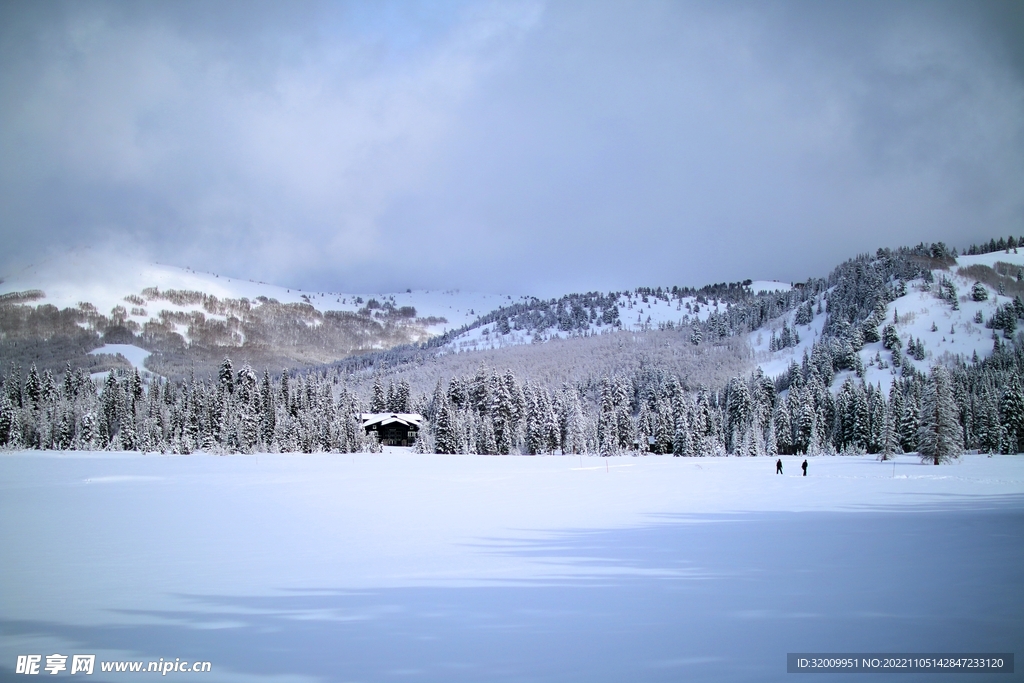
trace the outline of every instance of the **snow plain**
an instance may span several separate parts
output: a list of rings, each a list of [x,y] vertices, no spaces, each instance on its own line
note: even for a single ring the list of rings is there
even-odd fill
[[[966,456],[957,464],[934,468],[909,455],[887,464],[868,457],[811,457],[808,478],[798,477],[800,458],[784,457],[785,475],[777,476],[771,458],[515,457],[418,455],[395,449],[380,455],[165,456],[133,453],[21,452],[0,454],[0,679],[12,673],[17,654],[95,653],[98,660],[211,660],[216,681],[773,681],[786,679],[786,652],[1013,652],[1024,640],[1024,456]],[[97,674],[93,680],[133,680],[130,674]]]

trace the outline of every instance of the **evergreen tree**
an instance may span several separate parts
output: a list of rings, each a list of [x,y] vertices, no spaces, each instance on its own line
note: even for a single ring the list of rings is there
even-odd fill
[[[746,384],[741,378],[733,378],[729,384],[727,396],[726,419],[725,429],[728,436],[725,449],[729,452],[735,452],[738,446],[737,441],[742,439],[752,418],[752,403],[750,394]]]
[[[379,376],[374,380],[373,392],[369,408],[369,413],[382,413],[387,411],[387,400],[385,395],[383,386]]]
[[[921,419],[919,428],[918,449],[923,459],[932,461],[935,465],[959,458],[963,451],[962,432],[959,422],[948,371],[942,365],[936,365],[932,370],[924,391],[921,409]]]
[[[222,390],[226,393],[232,393],[234,389],[234,380],[233,367],[230,358],[225,356],[220,366],[218,374],[219,384]]]
[[[978,412],[977,426],[975,430],[979,451],[987,453],[996,453],[1001,452],[1004,436],[998,408],[996,402],[987,390],[982,396]]]
[[[918,446],[919,412],[916,397],[912,394],[904,396],[904,406],[900,424],[901,444],[902,449],[906,453],[917,452]]]
[[[1024,394],[1018,377],[1014,374],[1007,385],[999,404],[1000,420],[1002,431],[1002,446],[1004,452],[1013,453],[1022,453],[1022,441],[1024,441]]]
[[[619,423],[618,419],[614,389],[608,378],[604,377],[601,381],[600,390],[600,397],[601,405],[598,426],[600,455],[606,456],[618,454],[620,440],[618,432]]]
[[[42,399],[42,381],[34,363],[30,369],[25,385],[25,393],[28,399],[29,404],[31,408],[38,410]]]
[[[786,401],[778,400],[774,416],[772,421],[773,433],[777,448],[777,452],[783,454],[793,454],[791,419]]]
[[[691,431],[689,418],[687,412],[682,412],[678,417],[675,422],[672,450],[674,456],[690,456],[694,454],[693,445],[693,439]]]
[[[772,419],[769,424],[764,446],[764,455],[771,457],[773,457],[779,454],[774,419]]]
[[[890,406],[886,406],[884,413],[884,420],[881,435],[881,447],[879,451],[881,454],[881,460],[887,460],[893,458],[900,449],[897,420]]]
[[[402,379],[397,386],[395,396],[394,412],[401,413],[410,413],[409,405],[410,399],[410,386],[407,380]]]

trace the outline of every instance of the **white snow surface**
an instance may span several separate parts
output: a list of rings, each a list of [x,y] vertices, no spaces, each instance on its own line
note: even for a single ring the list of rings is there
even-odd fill
[[[166,456],[134,453],[20,452],[0,454],[0,673],[11,672],[18,653],[92,653],[100,660],[211,660],[217,681],[577,681],[786,681],[785,652],[1014,651],[1024,636],[1024,456],[964,456],[957,464],[935,467],[903,455],[892,464],[867,457],[810,457],[809,477],[799,477],[800,458],[783,456],[785,475],[774,475],[774,459],[752,458],[433,456],[391,448],[381,455]],[[100,674],[94,680],[135,680],[128,674]]]
[[[773,280],[771,281],[759,280],[757,281],[753,281],[749,287],[749,289],[755,293],[770,292],[788,291],[793,288],[790,284]]]
[[[126,359],[133,367],[141,370],[145,370],[144,364],[145,360],[151,353],[146,350],[136,346],[128,344],[106,344],[89,352],[90,355],[103,354],[119,355]]]

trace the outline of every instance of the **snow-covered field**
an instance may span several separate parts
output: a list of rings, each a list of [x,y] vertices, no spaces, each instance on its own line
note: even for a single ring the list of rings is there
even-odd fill
[[[118,355],[122,357],[135,368],[139,370],[144,376],[152,376],[152,373],[146,369],[144,365],[145,359],[151,355],[149,351],[133,345],[127,344],[105,344],[89,352],[89,355],[103,354]],[[92,375],[94,380],[104,378],[107,373],[99,372]]]
[[[966,456],[957,464],[934,468],[909,455],[887,464],[868,457],[810,458],[809,477],[800,477],[799,458],[785,457],[785,476],[774,475],[774,460],[755,458],[433,456],[395,450],[379,455],[158,456],[129,453],[16,452],[0,454],[0,678],[12,673],[17,654],[95,653],[98,660],[209,660],[215,681],[769,681],[786,679],[786,652],[1015,651],[1024,637],[1024,456]],[[92,680],[132,680],[131,674],[98,672]]]

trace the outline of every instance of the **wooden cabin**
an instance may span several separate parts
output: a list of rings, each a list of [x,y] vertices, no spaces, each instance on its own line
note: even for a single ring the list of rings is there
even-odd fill
[[[422,425],[423,418],[421,414],[398,413],[362,413],[361,418],[363,427],[367,435],[375,433],[380,443],[387,446],[410,446],[414,444]]]

